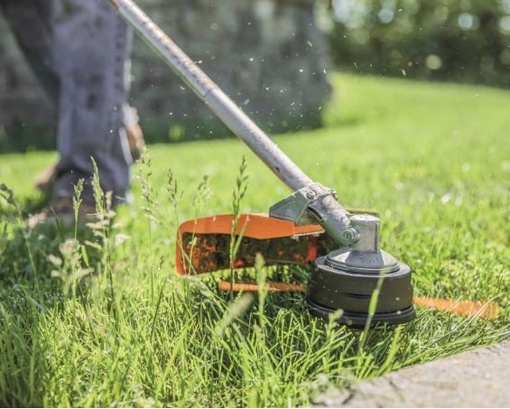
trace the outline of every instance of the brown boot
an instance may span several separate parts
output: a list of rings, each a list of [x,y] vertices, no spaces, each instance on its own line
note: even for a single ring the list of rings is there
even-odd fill
[[[79,226],[84,226],[90,222],[96,221],[96,209],[94,204],[83,201],[81,202],[76,215],[73,203],[73,199],[70,197],[62,197],[53,199],[41,212],[29,217],[27,223],[30,228],[34,228],[38,226],[43,226],[60,225],[66,227],[74,226],[76,221]]]
[[[34,183],[36,188],[45,194],[49,194],[52,192],[56,177],[56,173],[57,163],[51,165],[42,171],[37,175]]]
[[[138,160],[142,155],[145,144],[143,133],[139,125],[135,124],[126,130],[129,147],[133,161]],[[37,175],[34,184],[37,189],[46,194],[52,193],[56,177],[56,172],[57,164],[52,164]]]

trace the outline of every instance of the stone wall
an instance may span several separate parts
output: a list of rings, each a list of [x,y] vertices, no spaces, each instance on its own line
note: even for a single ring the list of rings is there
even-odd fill
[[[34,77],[24,59],[20,53],[6,23],[1,17],[0,12],[0,152],[16,150],[24,150],[30,145],[45,148],[52,148],[54,144],[53,130],[56,120],[56,115]]]
[[[314,0],[175,0],[170,3],[162,0],[140,0],[139,4],[208,75],[266,131],[273,133],[320,126],[321,108],[326,102],[331,89],[326,79],[327,59],[322,37],[314,22]],[[133,104],[138,110],[148,141],[167,141],[228,136],[229,132],[210,112],[208,108],[182,82],[143,42],[136,38],[133,53]],[[13,133],[22,135],[16,139],[22,145],[36,131],[42,135],[52,131],[55,114],[44,100],[41,91],[16,48],[4,21],[0,21],[0,122]],[[0,130],[0,149],[6,149],[6,144]]]

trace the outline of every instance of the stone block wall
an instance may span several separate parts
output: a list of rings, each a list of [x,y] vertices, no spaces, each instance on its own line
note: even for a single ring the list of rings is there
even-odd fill
[[[326,74],[328,62],[323,38],[314,21],[315,0],[175,0],[171,2],[160,0],[139,0],[139,4],[204,71],[266,131],[272,133],[311,128],[320,126],[321,110],[328,98],[330,90]],[[137,109],[149,141],[169,141],[228,136],[229,132],[154,52],[141,41],[136,38],[133,53],[133,80],[132,103]],[[52,132],[55,114],[44,100],[43,95],[17,49],[4,21],[0,21],[0,121],[10,133],[18,133],[23,136],[17,139],[20,143],[36,130],[42,134]],[[2,148],[2,133],[0,129],[0,151]]]
[[[2,18],[0,13],[0,152],[26,150],[30,145],[48,149],[54,147],[54,134],[53,130],[56,122],[56,115],[19,50],[13,37],[6,23]]]

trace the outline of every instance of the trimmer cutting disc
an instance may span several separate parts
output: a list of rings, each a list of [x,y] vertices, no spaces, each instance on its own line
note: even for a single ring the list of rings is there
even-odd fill
[[[411,268],[405,264],[399,263],[390,271],[367,269],[363,271],[358,268],[354,271],[348,271],[348,267],[343,266],[344,269],[336,268],[329,263],[328,256],[315,259],[314,268],[308,285],[307,302],[312,314],[326,319],[331,314],[338,310],[343,310],[337,322],[353,326],[364,326],[369,319],[372,324],[381,323],[397,324],[409,321],[415,317],[415,310],[413,306],[413,287],[411,283]],[[375,309],[371,315],[370,307],[374,293],[377,289]]]

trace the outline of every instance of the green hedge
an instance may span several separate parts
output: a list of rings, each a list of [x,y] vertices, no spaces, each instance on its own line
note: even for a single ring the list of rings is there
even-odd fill
[[[328,34],[333,61],[339,67],[362,73],[368,73],[424,79],[455,81],[487,84],[502,87],[510,87],[510,0],[332,0],[330,8],[335,22]]]

